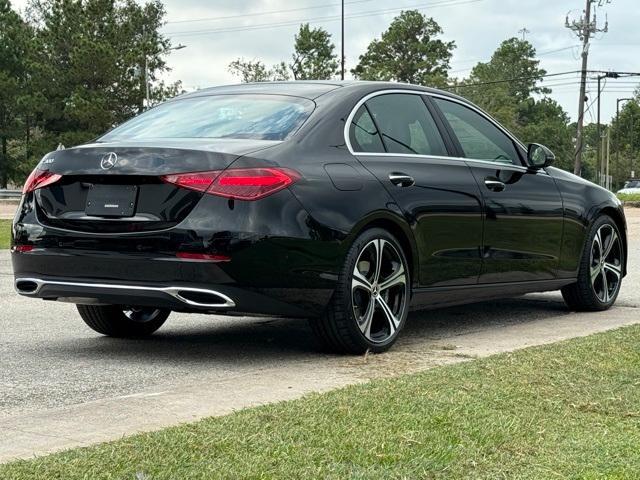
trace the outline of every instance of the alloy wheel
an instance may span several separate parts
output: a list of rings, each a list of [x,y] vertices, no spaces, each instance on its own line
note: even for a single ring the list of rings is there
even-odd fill
[[[394,336],[400,326],[407,305],[408,293],[407,271],[403,258],[393,244],[386,240],[378,238],[366,244],[359,254],[353,270],[351,287],[353,312],[360,330],[366,339],[374,343],[382,343]]]
[[[622,247],[620,239],[614,227],[608,223],[599,228],[593,240],[591,251],[590,271],[591,283],[593,290],[600,302],[605,303],[609,303],[617,294],[620,284],[622,276]]]
[[[156,318],[160,314],[161,310],[153,308],[145,307],[130,307],[123,310],[124,315],[129,319],[135,322],[142,323],[150,322]]]

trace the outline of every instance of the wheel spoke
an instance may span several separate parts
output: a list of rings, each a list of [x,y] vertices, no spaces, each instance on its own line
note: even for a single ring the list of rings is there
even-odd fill
[[[360,273],[356,264],[353,274],[352,279],[352,290],[355,290],[356,288],[360,288],[370,293],[372,292],[372,285],[365,276]]]
[[[389,335],[390,337],[395,332],[398,327],[398,323],[399,323],[397,319],[384,299],[379,295],[376,299],[389,325],[390,330]]]
[[[603,297],[603,301],[604,303],[608,302],[609,298],[609,293],[608,282],[605,270],[603,268],[601,272],[602,274],[602,279]]]
[[[379,281],[382,265],[383,251],[386,240],[378,239],[374,241],[376,252],[375,273],[373,283],[377,283]]]
[[[613,249],[614,245],[616,244],[618,240],[618,236],[614,228],[611,229],[612,232],[610,238],[610,240],[602,254],[602,259],[607,259]]]
[[[602,270],[602,269],[599,263],[597,266],[591,267],[591,279],[592,285],[594,285],[596,281]]]
[[[374,298],[370,297],[365,313],[358,323],[360,329],[366,338],[371,339],[371,327],[375,309],[375,303]]]
[[[594,243],[597,244],[598,248],[598,252],[601,256],[602,254],[602,244],[601,229],[599,229],[596,234],[596,235],[594,239]]]
[[[605,270],[610,272],[614,274],[618,280],[620,279],[622,274],[621,267],[617,265],[607,262],[605,262],[604,267]]]
[[[394,286],[401,284],[406,284],[406,277],[404,269],[402,265],[400,264],[398,271],[394,273],[389,277],[383,281],[379,283],[379,288],[381,293],[389,289]]]

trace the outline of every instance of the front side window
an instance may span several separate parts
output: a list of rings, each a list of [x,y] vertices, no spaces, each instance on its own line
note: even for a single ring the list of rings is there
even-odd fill
[[[210,95],[166,102],[128,121],[100,138],[99,141],[108,142],[126,140],[148,140],[160,138],[218,138],[284,140],[301,126],[314,109],[316,103],[306,99],[281,95]]]
[[[380,132],[386,151],[392,153],[417,154],[423,155],[446,156],[447,151],[436,125],[420,95],[410,94],[383,94],[370,99],[366,104]]]
[[[434,100],[443,113],[456,136],[467,158],[491,161],[499,163],[515,164],[520,165],[519,156],[513,141],[490,121],[475,111],[456,102],[446,100],[439,98],[434,98]]]

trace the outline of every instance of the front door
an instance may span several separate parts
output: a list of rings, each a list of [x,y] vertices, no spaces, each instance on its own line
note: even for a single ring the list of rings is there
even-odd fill
[[[463,160],[449,157],[449,150],[437,124],[426,105],[422,95],[414,93],[384,93],[369,99],[356,113],[350,127],[350,142],[357,159],[378,178],[398,204],[414,233],[419,255],[418,283],[424,287],[476,284],[481,267],[480,251],[482,240],[482,196],[471,171]]]
[[[462,154],[467,160],[483,196],[485,219],[480,283],[492,283],[546,280],[555,278],[559,262],[563,230],[562,200],[554,179],[543,170],[533,171],[523,165],[524,152],[509,136],[484,115],[456,101],[435,97],[434,101],[451,128]]]

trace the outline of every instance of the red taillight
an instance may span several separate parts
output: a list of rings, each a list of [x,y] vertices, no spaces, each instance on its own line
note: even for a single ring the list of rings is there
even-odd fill
[[[190,260],[196,260],[214,262],[228,262],[232,259],[229,257],[224,255],[214,254],[199,253],[187,252],[178,252],[176,255],[178,258]]]
[[[262,168],[240,168],[221,171],[200,172],[181,174],[167,175],[160,178],[165,182],[214,195],[240,200],[255,200],[263,198],[287,187],[299,179],[300,175],[296,172],[285,168],[264,167]]]
[[[162,176],[161,180],[167,183],[174,184],[178,186],[202,192],[206,192],[209,187],[215,178],[220,175],[221,171],[211,171],[207,172],[200,172],[177,174]]]
[[[31,173],[27,179],[23,187],[22,193],[25,194],[52,184],[60,180],[62,176],[54,173],[36,168]]]
[[[21,253],[25,253],[30,252],[34,250],[34,246],[32,245],[14,245],[11,250],[12,252]]]

